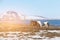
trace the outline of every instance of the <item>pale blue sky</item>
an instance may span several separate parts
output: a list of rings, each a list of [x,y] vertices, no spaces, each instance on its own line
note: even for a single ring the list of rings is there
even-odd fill
[[[3,14],[1,13],[7,11],[11,11],[11,10],[19,12],[24,15],[37,15],[49,18],[57,18],[55,19],[59,18],[60,20],[60,0],[0,0],[0,14]]]

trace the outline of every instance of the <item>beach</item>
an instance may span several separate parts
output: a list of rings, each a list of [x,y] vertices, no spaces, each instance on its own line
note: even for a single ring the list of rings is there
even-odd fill
[[[7,40],[5,39],[10,40],[51,40],[58,39],[59,40],[60,38],[60,27],[55,26],[51,25],[47,28],[43,26],[44,27],[37,26],[33,25],[35,26],[31,25],[28,25],[24,24],[23,26],[22,24],[17,26],[15,25],[14,27],[14,25],[10,27],[6,26],[2,27],[1,26],[0,24],[0,40]],[[10,25],[10,24],[9,23],[9,25]]]
[[[60,38],[60,30],[51,30],[45,31],[47,30],[40,30],[37,32],[0,32],[0,40],[57,40],[58,39],[59,40]]]
[[[36,25],[34,24],[35,25],[29,24],[21,24],[9,23],[1,23],[0,26],[0,40],[51,40],[58,39],[59,40],[60,38],[60,26],[51,25],[50,24],[48,28],[45,27],[47,26],[44,26],[40,27],[37,23]]]
[[[2,27],[2,25],[0,25],[0,32],[9,32],[9,31],[22,31],[22,32],[25,32],[26,31],[26,32],[35,32],[40,30],[60,30],[60,26],[49,25],[49,27],[47,28],[45,26],[40,27],[40,26],[27,25],[27,24],[13,24],[11,25],[9,24],[9,25],[6,24],[6,25],[3,25],[4,27]],[[12,26],[10,27],[10,26]],[[10,26],[9,26],[10,25]]]

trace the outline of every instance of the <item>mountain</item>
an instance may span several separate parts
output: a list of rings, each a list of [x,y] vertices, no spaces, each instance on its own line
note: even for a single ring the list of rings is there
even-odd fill
[[[2,18],[0,18],[0,20],[5,21],[15,21],[26,20],[44,20],[49,19],[42,16],[29,16],[23,15],[23,16],[19,13],[12,11],[7,11],[5,15],[2,16]],[[19,14],[20,14],[20,15],[19,16]]]
[[[42,16],[25,16],[25,19],[28,20],[41,20],[48,19]]]
[[[7,11],[9,12],[5,12],[7,13],[0,18],[0,22],[4,22],[13,23],[21,23],[21,20],[19,15],[17,15],[19,14],[13,11]]]

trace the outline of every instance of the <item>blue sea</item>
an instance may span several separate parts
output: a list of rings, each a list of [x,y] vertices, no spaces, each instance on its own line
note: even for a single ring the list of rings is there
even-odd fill
[[[46,21],[48,21],[50,25],[60,26],[60,20],[40,20],[42,23]]]
[[[60,20],[35,20],[37,21],[41,21],[42,23],[47,21],[50,25],[59,26],[60,26]],[[26,21],[29,25],[30,21],[31,20],[26,20],[25,23]]]

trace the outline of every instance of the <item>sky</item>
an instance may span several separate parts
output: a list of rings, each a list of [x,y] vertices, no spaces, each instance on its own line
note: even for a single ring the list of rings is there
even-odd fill
[[[0,15],[4,13],[4,12],[11,11],[15,11],[23,15],[29,15],[27,16],[35,15],[42,16],[47,18],[51,18],[60,19],[60,0],[0,0]]]

